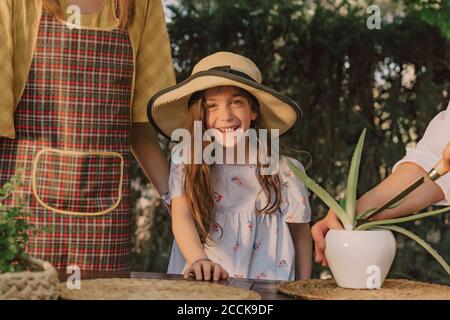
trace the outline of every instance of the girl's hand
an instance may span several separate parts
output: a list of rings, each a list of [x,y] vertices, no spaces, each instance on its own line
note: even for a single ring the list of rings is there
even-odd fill
[[[228,272],[223,268],[222,268],[220,264],[212,262],[210,259],[199,259],[192,264],[184,273],[184,279],[188,279],[191,274],[194,274],[196,280],[204,280],[209,281],[212,277],[215,282],[221,279],[226,280],[229,276]]]

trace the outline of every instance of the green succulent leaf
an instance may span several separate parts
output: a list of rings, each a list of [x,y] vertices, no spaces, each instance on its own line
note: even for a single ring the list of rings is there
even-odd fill
[[[371,214],[377,210],[377,208],[373,208],[369,209],[366,209],[368,210],[364,211],[357,216],[357,220],[366,220],[369,216],[370,218]]]
[[[450,206],[444,208],[436,210],[408,216],[400,218],[383,220],[370,222],[361,225],[357,227],[356,226],[356,230],[366,230],[375,227],[379,226],[390,225],[407,222],[413,221],[441,214],[448,212],[450,212]]]
[[[374,228],[379,229],[385,229],[394,231],[402,234],[406,236],[415,241],[432,255],[439,264],[443,267],[446,272],[450,275],[450,267],[447,263],[432,247],[419,237],[413,233],[403,228],[398,226],[389,225],[387,226],[378,226]]]
[[[345,195],[345,210],[350,221],[353,226],[355,225],[355,217],[357,197],[357,188],[358,180],[362,151],[364,143],[366,132],[365,128],[359,138],[357,145],[354,151],[352,159],[349,173],[347,183],[347,187]]]
[[[377,209],[378,208],[371,208],[359,214],[357,217],[358,220],[366,220],[372,216],[373,214]],[[393,209],[398,207],[405,199],[402,199],[388,207],[387,209]]]
[[[346,204],[346,200],[345,197],[343,198],[341,198],[338,203],[339,203],[339,205],[343,208],[345,208]]]
[[[353,230],[353,225],[345,211],[333,197],[320,186],[316,183],[292,162],[290,159],[286,158],[287,163],[290,168],[300,181],[305,184],[305,186],[320,198],[328,207],[334,211],[343,225],[346,230]]]

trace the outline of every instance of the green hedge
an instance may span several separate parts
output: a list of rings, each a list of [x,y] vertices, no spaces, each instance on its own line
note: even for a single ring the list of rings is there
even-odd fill
[[[352,151],[363,128],[368,130],[361,168],[359,195],[366,192],[388,175],[395,162],[403,157],[407,145],[419,140],[431,118],[447,106],[450,93],[450,46],[447,19],[432,19],[434,13],[449,9],[443,5],[442,10],[409,6],[404,9],[405,14],[388,20],[387,12],[383,11],[381,29],[369,30],[366,26],[366,8],[350,6],[346,1],[338,8],[331,6],[316,6],[310,1],[243,0],[229,1],[225,0],[203,1],[182,0],[177,8],[171,7],[167,12],[171,19],[168,25],[172,43],[178,81],[188,76],[196,62],[205,56],[218,51],[231,51],[250,57],[261,68],[264,83],[288,95],[299,103],[304,112],[303,122],[281,142],[297,150],[307,151],[313,160],[303,157],[309,166],[308,173],[328,189],[339,195],[345,182]],[[398,236],[399,250],[390,276],[449,283],[448,277],[430,257],[413,243]],[[165,271],[172,239],[168,215],[159,208],[151,232],[151,237],[144,254],[135,255],[135,267],[142,270]],[[448,248],[450,244],[448,215],[438,218],[434,218],[408,228],[426,239],[449,261],[450,257]],[[317,222],[326,212],[326,207],[312,195],[313,220]],[[408,81],[407,74],[414,69],[415,81]],[[314,277],[318,276],[323,269],[315,264]],[[135,175],[143,175],[136,170]]]

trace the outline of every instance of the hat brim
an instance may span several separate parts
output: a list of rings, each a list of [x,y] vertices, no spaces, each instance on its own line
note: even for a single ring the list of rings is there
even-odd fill
[[[159,92],[153,97],[148,104],[147,111],[148,118],[161,134],[170,139],[172,132],[176,129],[185,127],[188,102],[193,93],[217,86],[234,86],[242,88],[252,94],[258,101],[260,105],[259,115],[261,125],[267,129],[279,129],[280,136],[285,134],[299,123],[302,116],[302,112],[299,106],[294,101],[270,88],[253,81],[230,73],[214,70],[209,70],[196,73],[182,82]]]

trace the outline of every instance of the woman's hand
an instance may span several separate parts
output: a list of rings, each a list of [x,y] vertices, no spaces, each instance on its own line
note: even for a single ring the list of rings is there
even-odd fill
[[[199,259],[193,263],[190,267],[185,270],[184,275],[184,279],[188,279],[191,274],[195,275],[195,280],[204,280],[208,281],[212,278],[215,282],[221,279],[226,280],[229,276],[228,272],[217,263],[215,263],[209,259]]]
[[[326,217],[319,221],[312,227],[311,231],[312,237],[315,243],[315,261],[322,264],[322,266],[327,266],[328,264],[324,253],[325,249],[325,237],[327,233],[330,229],[343,229],[341,224],[334,211],[330,210],[329,211]]]

